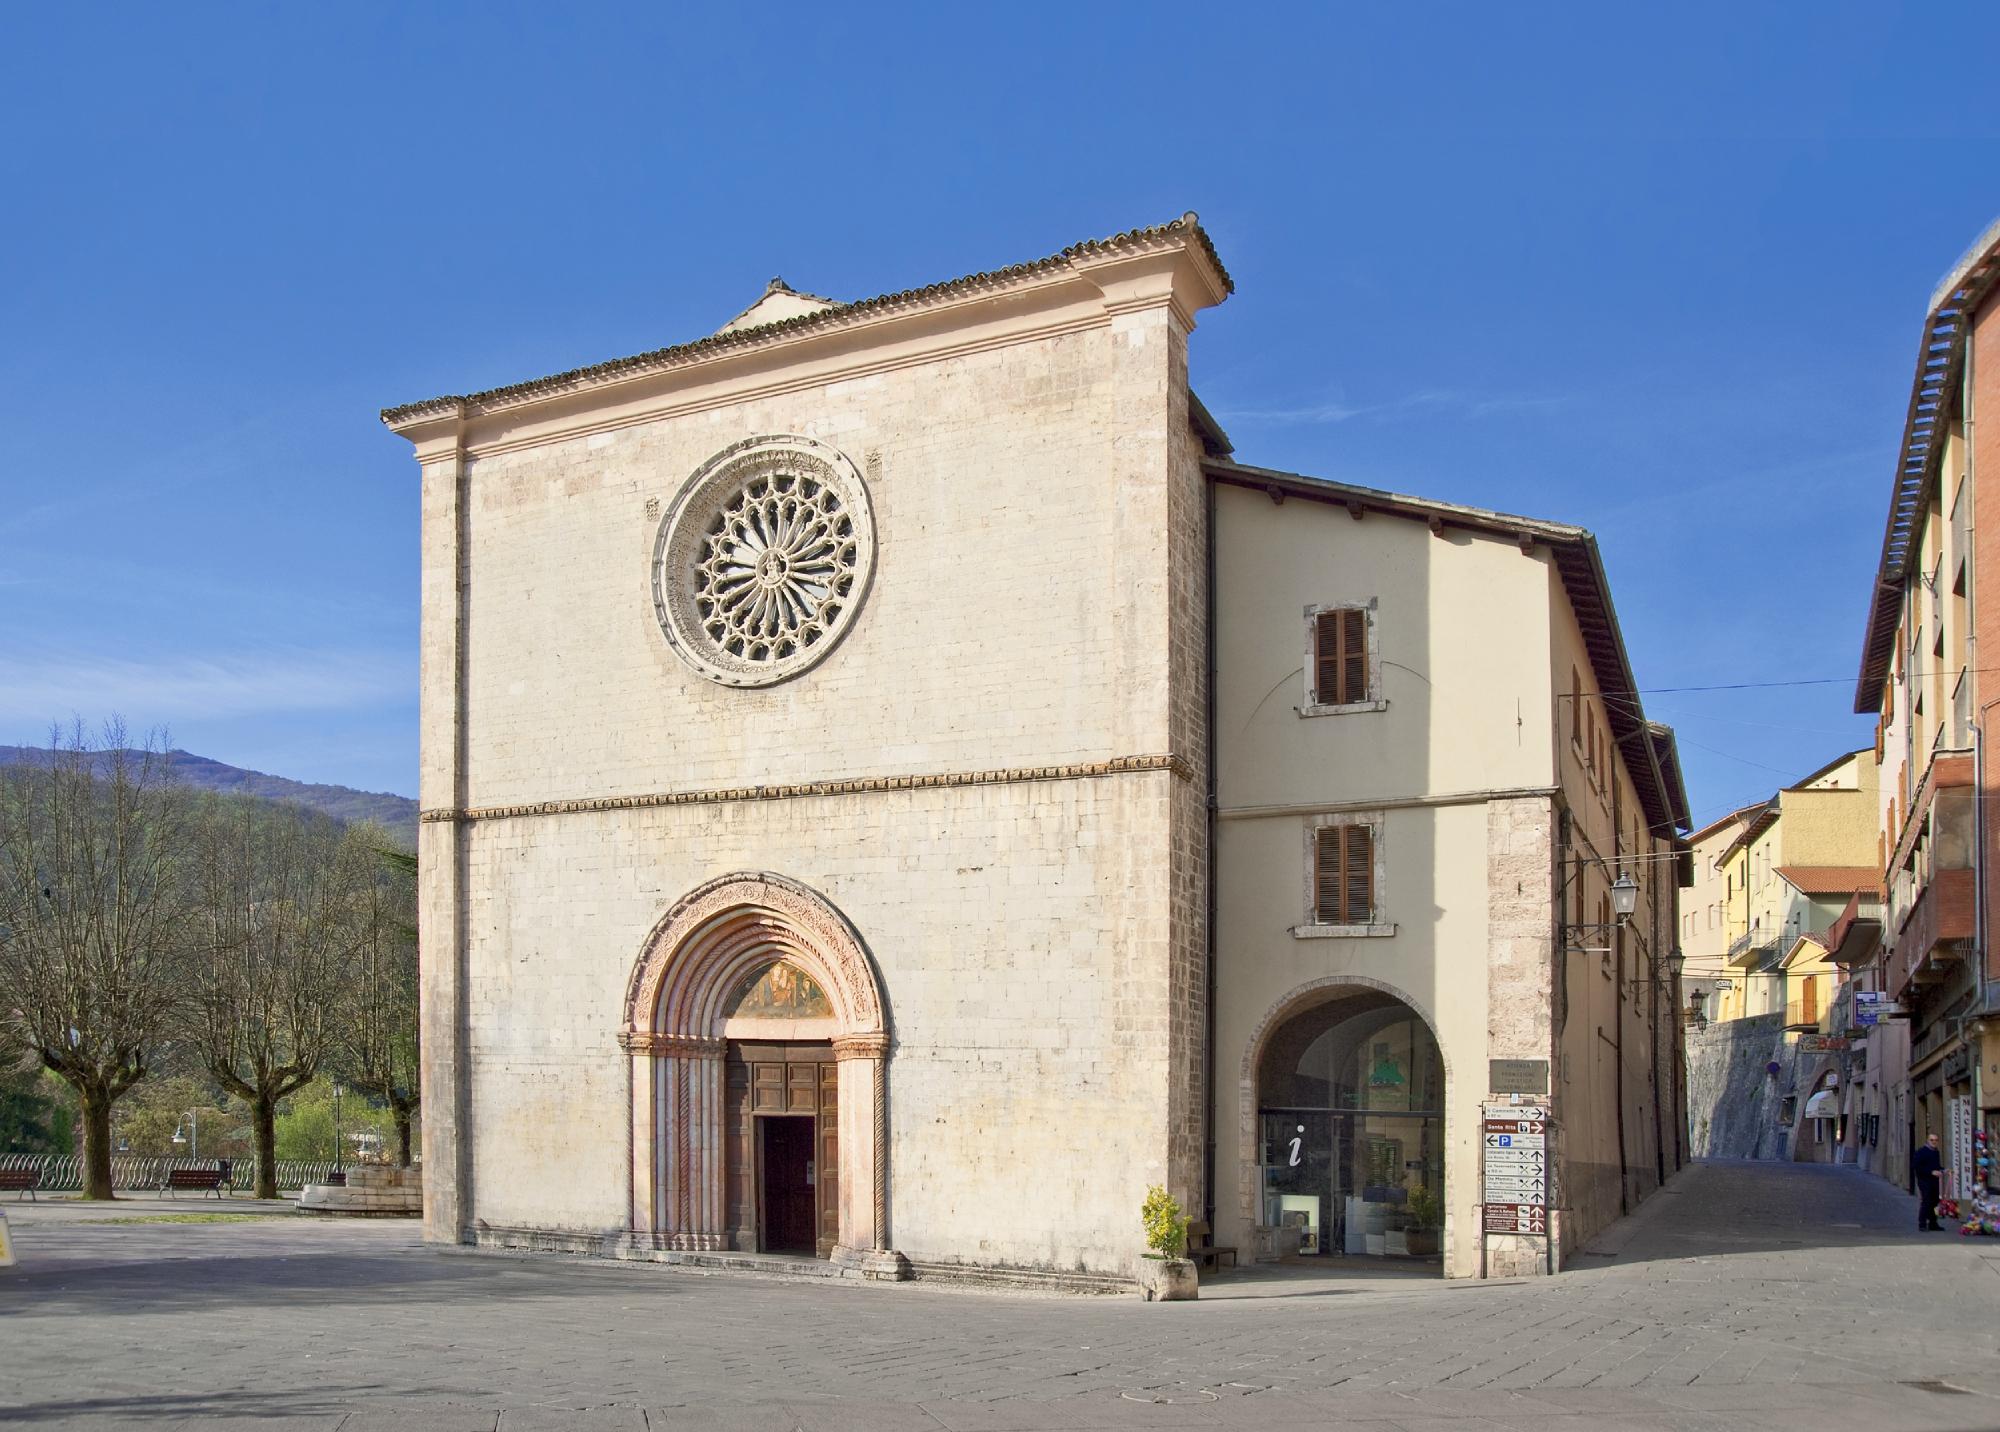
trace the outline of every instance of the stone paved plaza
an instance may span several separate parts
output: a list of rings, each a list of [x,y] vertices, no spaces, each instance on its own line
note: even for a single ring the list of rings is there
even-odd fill
[[[47,1427],[670,1429],[1030,1432],[1034,1429],[1171,1427],[1437,1429],[1928,1429],[2000,1428],[2000,1241],[1915,1233],[1912,1200],[1854,1170],[1766,1164],[1696,1165],[1560,1279],[1482,1284],[1253,1270],[1211,1282],[1193,1305],[694,1273],[669,1268],[424,1249],[411,1222],[328,1223],[289,1215],[219,1223],[100,1220],[215,1214],[217,1204],[6,1205],[23,1263],[0,1272],[0,1424]]]

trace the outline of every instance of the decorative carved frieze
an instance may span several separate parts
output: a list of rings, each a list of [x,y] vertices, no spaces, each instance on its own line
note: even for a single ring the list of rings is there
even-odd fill
[[[650,1030],[626,1028],[620,1031],[617,1038],[620,1046],[630,1053],[666,1057],[713,1059],[720,1060],[726,1056],[726,1041],[722,1039],[658,1033]]]
[[[860,1059],[883,1059],[888,1051],[888,1038],[886,1033],[859,1033],[836,1036],[831,1042],[835,1060]]]
[[[460,821],[466,822],[684,805],[707,805],[1000,784],[1087,779],[1134,773],[1169,771],[1184,782],[1194,779],[1193,767],[1181,756],[1169,753],[1118,757],[1096,762],[893,776],[574,799],[460,809],[438,808],[424,810],[419,818],[427,822]]]

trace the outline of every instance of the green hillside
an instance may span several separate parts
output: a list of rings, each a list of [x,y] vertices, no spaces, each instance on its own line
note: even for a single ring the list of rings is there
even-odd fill
[[[295,803],[316,810],[346,823],[377,821],[412,849],[416,845],[417,802],[394,794],[365,792],[338,785],[307,783],[231,765],[176,749],[167,756],[178,778],[195,788]],[[0,746],[0,765],[46,765],[49,752],[35,747]]]

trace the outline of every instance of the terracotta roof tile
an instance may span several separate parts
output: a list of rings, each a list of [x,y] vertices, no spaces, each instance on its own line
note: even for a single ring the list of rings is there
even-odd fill
[[[672,364],[682,360],[739,347],[751,347],[773,339],[831,326],[856,315],[897,307],[1059,269],[1073,260],[1180,235],[1190,235],[1213,265],[1227,292],[1234,292],[1234,283],[1192,211],[1164,224],[1129,230],[1104,239],[1083,240],[1045,258],[847,303],[771,323],[717,333],[696,340],[470,394],[441,396],[382,410],[381,420],[392,426],[417,417],[445,414],[462,405],[512,401],[557,393],[582,384]]]
[[[1835,894],[1849,895],[1862,891],[1874,891],[1880,887],[1881,873],[1870,867],[1783,865],[1776,868],[1779,875],[1806,895]]]

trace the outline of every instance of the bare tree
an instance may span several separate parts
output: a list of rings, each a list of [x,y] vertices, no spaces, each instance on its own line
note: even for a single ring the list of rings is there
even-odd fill
[[[301,808],[240,798],[210,800],[197,824],[194,878],[198,907],[189,927],[202,966],[192,1029],[210,1075],[250,1107],[256,1156],[255,1197],[276,1198],[275,1119],[277,1103],[315,1078],[331,1048],[342,990],[357,941],[354,902],[359,868],[335,821]]]
[[[350,829],[347,841],[364,858],[364,878],[355,899],[359,940],[342,1013],[338,1067],[354,1087],[387,1105],[396,1123],[399,1165],[409,1167],[412,1157],[412,1129],[420,1098],[418,949],[416,919],[416,856],[393,847],[384,829],[367,824]]]
[[[114,1103],[146,1073],[173,1033],[187,993],[182,935],[187,893],[182,865],[191,797],[174,779],[158,737],[134,750],[115,721],[94,744],[79,724],[54,734],[41,761],[0,768],[0,1020],[77,1094],[84,1130],[84,1198],[112,1198],[110,1118]]]

